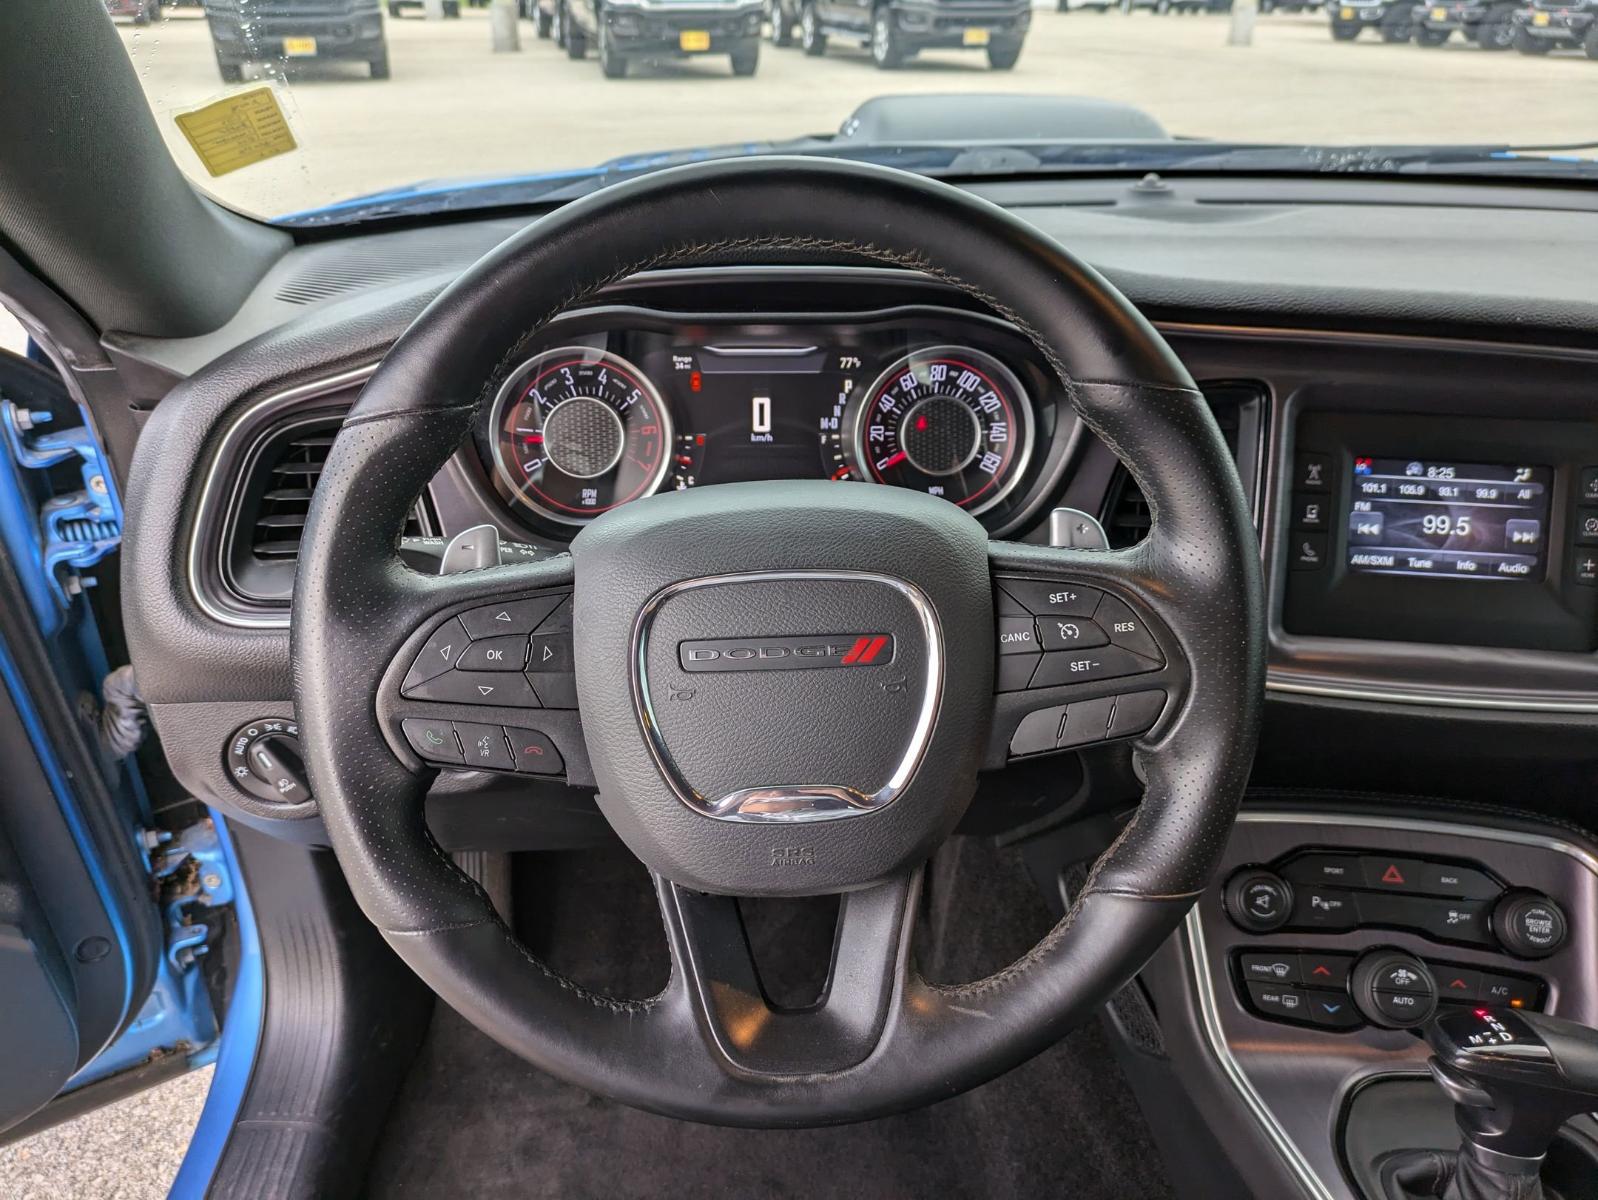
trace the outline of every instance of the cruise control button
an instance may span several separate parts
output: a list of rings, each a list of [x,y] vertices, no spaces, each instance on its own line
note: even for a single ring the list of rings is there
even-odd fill
[[[562,758],[552,741],[540,731],[506,727],[503,731],[509,741],[516,770],[520,773],[543,775],[557,775],[564,772],[564,764]]]
[[[402,693],[409,694],[413,688],[453,668],[468,644],[466,632],[458,620],[451,618],[430,636],[408,672],[401,686]]]
[[[1109,644],[1110,637],[1094,622],[1085,618],[1051,617],[1038,618],[1037,624],[1042,648],[1046,651],[1077,650],[1092,648]]]
[[[1061,725],[1066,715],[1066,706],[1054,706],[1027,714],[1020,723],[1010,742],[1010,753],[1019,756],[1040,753],[1057,749]]]
[[[1044,653],[1032,680],[1032,689],[1121,677],[1158,669],[1158,664],[1124,649],[1112,645],[1089,651]]]
[[[1281,1017],[1296,1021],[1309,1019],[1309,1003],[1304,993],[1295,988],[1251,982],[1247,986],[1249,997],[1255,1008],[1267,1016]]]
[[[466,765],[485,769],[510,770],[515,767],[507,744],[503,728],[496,725],[456,722],[454,728],[464,750],[464,761]]]
[[[577,693],[574,674],[569,672],[528,672],[526,678],[533,688],[543,707],[553,709],[574,709],[578,707]]]
[[[1290,953],[1259,952],[1241,954],[1239,961],[1240,971],[1245,980],[1254,981],[1270,984],[1295,984],[1299,982],[1297,955]]]
[[[1112,644],[1157,662],[1163,662],[1163,657],[1155,640],[1146,627],[1144,620],[1128,605],[1115,596],[1105,595],[1095,614],[1095,622],[1106,631]]]
[[[561,594],[531,598],[477,608],[462,614],[460,619],[467,632],[474,640],[510,635],[529,635],[566,597]]]
[[[1107,737],[1114,738],[1131,736],[1149,730],[1157,721],[1165,705],[1166,693],[1158,689],[1119,696],[1110,722]]]
[[[1057,581],[1001,579],[999,585],[1028,611],[1038,616],[1091,617],[1099,602],[1102,593],[1097,589]]]
[[[995,690],[1001,692],[1023,690],[1028,687],[1041,656],[1035,653],[1026,655],[1001,655],[998,660],[996,675]]]
[[[1029,617],[1000,617],[997,622],[997,647],[999,655],[1029,654],[1038,652],[1039,647],[1034,620]]]
[[[1298,956],[1299,981],[1308,987],[1342,989],[1346,985],[1352,962],[1352,955],[1305,952]]]
[[[402,721],[402,732],[411,746],[422,759],[435,762],[459,763],[464,761],[464,755],[458,743],[451,722],[441,720],[408,718]]]
[[[520,671],[523,667],[528,644],[527,638],[519,636],[507,636],[474,641],[459,658],[457,668],[463,670],[504,671]]]
[[[1076,702],[1068,706],[1064,725],[1061,731],[1058,743],[1060,748],[1070,748],[1104,740],[1115,704],[1114,696]]]
[[[572,638],[570,632],[550,634],[540,632],[531,637],[527,665],[528,671],[545,672],[569,672],[573,670]]]
[[[454,670],[424,683],[409,693],[413,698],[454,703],[469,703],[487,706],[540,707],[539,700],[525,677],[517,673],[477,672]]]

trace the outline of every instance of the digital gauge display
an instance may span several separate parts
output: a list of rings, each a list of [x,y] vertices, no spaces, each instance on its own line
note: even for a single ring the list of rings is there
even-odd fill
[[[1472,463],[1356,455],[1353,463],[1347,545],[1347,566],[1352,572],[1476,580],[1521,581],[1544,578],[1551,499],[1552,468],[1542,466]]]

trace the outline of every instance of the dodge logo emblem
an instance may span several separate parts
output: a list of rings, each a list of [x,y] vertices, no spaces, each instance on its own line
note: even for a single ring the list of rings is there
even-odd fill
[[[683,670],[691,672],[711,672],[808,669],[839,667],[864,667],[892,663],[894,655],[893,635],[879,633],[733,638],[687,641],[679,644],[679,661]]]

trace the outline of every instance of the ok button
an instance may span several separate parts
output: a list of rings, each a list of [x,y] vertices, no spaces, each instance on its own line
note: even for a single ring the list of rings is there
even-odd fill
[[[523,668],[528,642],[527,637],[510,636],[489,638],[472,642],[461,655],[457,665],[458,669],[486,671],[519,671]]]

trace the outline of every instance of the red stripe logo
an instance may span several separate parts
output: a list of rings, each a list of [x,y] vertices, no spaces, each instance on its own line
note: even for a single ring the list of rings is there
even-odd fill
[[[879,635],[874,637],[868,635],[859,637],[849,651],[840,660],[843,665],[870,665],[882,651],[887,642],[886,636]]]

